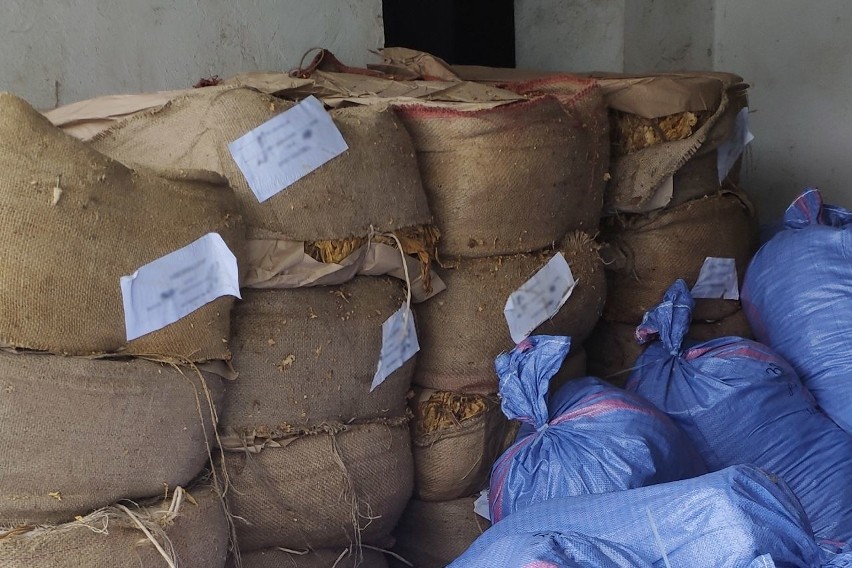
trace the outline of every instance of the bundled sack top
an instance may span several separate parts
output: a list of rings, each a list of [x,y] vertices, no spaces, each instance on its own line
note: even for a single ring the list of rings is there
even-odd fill
[[[230,358],[227,345],[233,296],[221,296],[172,324],[127,343],[120,277],[134,274],[140,267],[188,245],[210,233],[218,233],[236,258],[241,259],[244,238],[242,220],[234,194],[222,177],[208,172],[132,170],[60,131],[24,101],[9,94],[0,94],[0,260],[0,343],[7,346],[76,355],[122,352],[133,355],[150,355],[196,361]]]
[[[818,410],[812,396],[803,386],[792,367],[772,350],[756,342],[736,337],[725,337],[692,346],[683,346],[683,339],[692,315],[693,301],[684,282],[678,279],[671,287],[658,307],[647,313],[637,332],[638,340],[648,342],[658,338],[641,356],[626,388],[648,399],[669,415],[691,439],[711,470],[742,463],[752,463],[781,477],[799,498],[819,538],[852,542],[852,438]]]
[[[773,564],[760,564],[757,559],[768,555],[778,567],[848,566],[852,556],[848,548],[816,541],[807,518],[795,496],[780,478],[749,465],[740,465],[692,479],[609,493],[558,498],[538,503],[509,516],[485,532],[450,568],[509,567],[524,566],[511,561],[530,547],[529,539],[518,539],[518,549],[494,549],[502,540],[526,534],[557,533],[570,540],[572,560],[593,559],[578,566],[710,566],[717,568],[767,567]],[[601,561],[601,557],[610,558],[610,564]]]
[[[852,433],[852,318],[852,269],[849,262],[852,255],[852,211],[824,204],[819,189],[808,189],[789,206],[784,217],[785,229],[777,234],[758,251],[747,271],[742,294],[744,309],[758,340],[770,346],[791,364],[824,411],[847,432]]]
[[[689,441],[671,420],[645,400],[591,377],[566,382],[548,401],[548,388],[551,377],[557,372],[570,348],[570,339],[566,337],[533,336],[519,344],[512,352],[499,355],[495,364],[499,376],[503,410],[507,417],[523,422],[516,441],[493,466],[489,499],[491,517],[494,522],[531,504],[555,498],[623,490],[698,476],[706,472],[703,462]]]

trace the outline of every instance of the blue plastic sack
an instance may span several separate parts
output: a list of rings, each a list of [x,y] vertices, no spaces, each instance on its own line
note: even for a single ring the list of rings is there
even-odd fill
[[[485,532],[450,568],[501,568],[565,566],[651,566],[732,568],[849,566],[851,554],[820,546],[813,537],[807,518],[792,492],[779,478],[751,466],[737,466],[697,478],[625,491],[555,499],[536,504],[508,516]],[[546,558],[539,564],[519,564],[515,562],[530,543],[529,535],[541,535],[547,533],[559,533],[569,540],[577,538],[575,546],[563,547],[575,563],[552,563]],[[591,563],[582,564],[584,558],[591,558]],[[613,561],[608,565],[601,558]]]
[[[494,522],[527,505],[553,498],[623,490],[698,476],[708,471],[701,458],[688,439],[669,418],[646,400],[592,377],[567,382],[548,400],[549,381],[560,367],[570,348],[569,337],[531,336],[513,350],[498,357],[496,363],[503,412],[510,419],[520,420],[522,425],[515,443],[497,460],[492,469],[489,499],[491,518]]]
[[[747,270],[742,295],[744,310],[758,340],[771,347],[791,364],[827,415],[848,432],[852,434],[852,211],[823,204],[819,190],[809,188],[785,212],[785,229],[776,235],[760,249]]]
[[[626,387],[648,399],[671,417],[690,438],[712,471],[743,462],[753,464],[782,477],[801,501],[818,537],[846,542],[852,541],[852,438],[818,410],[813,398],[803,386],[792,367],[768,347],[753,341],[732,337],[721,338],[687,348],[681,346],[688,328],[694,303],[684,282],[679,279],[667,292],[662,303],[646,315],[636,335],[642,342],[658,338],[640,357]]]

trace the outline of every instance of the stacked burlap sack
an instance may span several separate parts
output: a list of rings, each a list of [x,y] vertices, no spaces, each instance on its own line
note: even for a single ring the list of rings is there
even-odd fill
[[[644,313],[658,301],[670,284],[679,277],[694,287],[707,257],[733,259],[740,284],[757,245],[757,222],[753,204],[737,186],[740,156],[728,172],[724,157],[730,154],[725,146],[741,135],[742,113],[746,106],[746,87],[738,76],[718,73],[697,75],[607,76],[599,78],[610,111],[612,148],[611,176],[606,192],[601,237],[608,245],[608,295],[603,317],[587,344],[590,372],[619,384],[624,381],[642,349],[632,336]],[[752,335],[737,299],[700,299],[695,312],[690,337],[699,341],[727,335],[748,336]]]
[[[434,293],[430,267],[437,237],[421,184],[411,138],[391,109],[374,104],[330,110],[330,114],[350,149],[261,204],[230,155],[227,144],[297,104],[247,87],[221,86],[182,93],[162,105],[134,114],[92,137],[91,145],[117,158],[181,168],[206,167],[229,177],[245,212],[249,241],[246,284],[242,301],[234,312],[232,367],[240,376],[226,387],[219,442],[224,454],[218,466],[226,485],[226,501],[234,521],[237,545],[233,561],[248,567],[287,562],[311,567],[339,557],[356,565],[367,561],[372,553],[392,546],[391,534],[412,492],[413,472],[407,400],[415,363],[411,359],[371,392],[382,346],[382,323],[407,303],[405,285],[422,299]],[[312,93],[287,93],[292,100]],[[398,280],[379,275],[393,273]]]
[[[214,361],[230,359],[228,344],[233,297],[222,296],[173,323],[128,342],[119,278],[214,231],[238,258],[243,250],[243,224],[234,195],[224,179],[207,171],[132,169],[58,130],[25,102],[9,94],[0,94],[0,232],[3,245],[0,299],[4,315],[0,328],[0,441],[5,465],[0,470],[0,567],[111,566],[122,565],[223,567],[227,553],[228,525],[220,494],[205,482],[187,489],[203,472],[214,447],[217,415],[224,388]]]
[[[463,551],[488,523],[473,512],[473,499],[487,484],[493,462],[514,439],[516,428],[501,413],[493,358],[513,345],[504,313],[507,298],[560,252],[565,257],[578,284],[569,299],[553,318],[543,323],[534,333],[563,333],[578,338],[578,347],[597,321],[603,304],[605,283],[597,246],[592,239],[601,205],[606,150],[603,106],[595,82],[577,79],[560,97],[533,91],[512,91],[524,98],[502,104],[396,103],[396,111],[414,140],[423,184],[439,230],[440,276],[448,290],[416,307],[422,347],[414,377],[415,395],[411,402],[415,479],[414,500],[409,504],[398,531],[396,552],[419,567],[443,566]],[[572,367],[583,366],[585,357],[579,347]],[[583,375],[584,369],[566,369],[564,374]]]

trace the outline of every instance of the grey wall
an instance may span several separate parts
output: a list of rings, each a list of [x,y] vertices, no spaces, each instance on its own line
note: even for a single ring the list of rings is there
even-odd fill
[[[539,69],[584,71],[594,69],[637,72],[711,68],[738,73],[750,83],[750,124],[756,139],[747,154],[742,186],[756,198],[765,222],[777,217],[800,190],[809,185],[819,186],[831,200],[852,208],[852,161],[847,157],[852,146],[852,63],[852,2],[837,0],[688,0],[516,0],[518,66]]]
[[[382,46],[384,35],[381,17],[381,0],[0,0],[0,88],[22,96],[39,108],[47,108],[102,94],[170,89],[191,86],[199,77],[217,74],[224,76],[246,70],[288,70],[297,65],[304,51],[315,46],[328,47],[348,63],[363,64],[370,50]]]

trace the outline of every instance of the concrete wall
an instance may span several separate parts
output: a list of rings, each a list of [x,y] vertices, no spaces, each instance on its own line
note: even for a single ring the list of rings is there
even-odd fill
[[[634,0],[515,0],[516,56],[516,67],[545,70],[606,71],[622,71],[624,63],[624,51],[625,3]]]
[[[318,46],[329,48],[345,61],[361,65],[368,57],[368,50],[383,46],[384,35],[381,14],[381,0],[3,0],[0,15],[0,89],[20,95],[41,109],[103,94],[189,87],[201,77],[216,74],[223,76],[246,70],[288,70],[297,65],[305,50]]]
[[[750,102],[750,124],[756,138],[745,172],[744,185],[758,199],[764,219],[771,219],[782,213],[789,201],[807,185],[819,186],[829,199],[852,209],[852,162],[849,158],[852,145],[852,61],[848,55],[852,50],[852,3],[839,0],[812,2],[805,0],[753,0],[749,2],[730,0],[716,0],[716,32],[715,67],[739,73],[751,83]]]
[[[749,0],[623,0],[516,0],[518,66],[539,69],[584,71],[594,69],[637,72],[711,68],[738,73],[750,83],[750,123],[756,139],[746,156],[742,186],[756,198],[764,221],[770,221],[780,215],[791,199],[807,185],[818,185],[832,201],[852,208],[852,161],[847,158],[852,144],[852,59],[847,56],[852,50],[852,2],[837,0]]]

